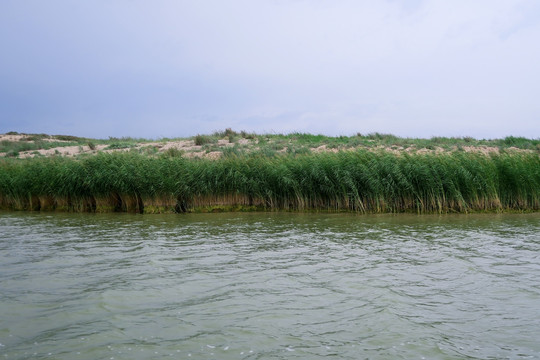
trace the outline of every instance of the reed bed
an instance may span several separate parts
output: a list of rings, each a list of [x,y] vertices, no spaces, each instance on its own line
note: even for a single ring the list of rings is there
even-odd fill
[[[540,156],[529,153],[504,153],[489,156],[475,153],[417,154],[359,151],[345,151],[336,153],[325,153],[266,157],[260,154],[225,157],[217,160],[187,159],[180,157],[153,157],[130,153],[101,154],[77,159],[61,157],[20,159],[1,159],[0,164],[0,208],[20,210],[53,210],[102,212],[117,211],[146,213],[237,210],[347,211],[366,212],[454,212],[518,210],[538,210],[540,206]]]

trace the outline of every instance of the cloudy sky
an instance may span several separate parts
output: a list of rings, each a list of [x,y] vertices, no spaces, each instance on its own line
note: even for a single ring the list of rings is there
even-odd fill
[[[91,137],[127,136],[152,138],[188,136],[231,127],[236,130],[284,133],[295,131],[333,135],[379,132],[411,137],[464,136],[491,138],[510,135],[540,138],[540,0],[252,0],[103,0],[83,1],[61,0],[1,0],[0,8],[0,133],[9,131],[75,135]]]

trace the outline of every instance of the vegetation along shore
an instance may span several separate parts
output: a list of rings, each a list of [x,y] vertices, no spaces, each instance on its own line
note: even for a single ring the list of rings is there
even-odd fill
[[[540,140],[512,137],[490,140],[459,138],[412,139],[380,134],[333,137],[305,134],[254,134],[227,129],[210,135],[198,135],[191,138],[150,140],[126,138],[102,140],[76,137],[10,133],[0,136],[0,208],[15,210],[52,210],[88,212],[122,211],[143,213],[258,210],[386,212],[407,212],[538,211],[540,207]]]

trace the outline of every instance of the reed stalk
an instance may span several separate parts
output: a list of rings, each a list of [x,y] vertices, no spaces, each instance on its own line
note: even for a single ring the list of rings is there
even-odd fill
[[[263,210],[385,212],[467,212],[471,211],[536,210],[540,209],[540,157],[533,153],[503,153],[489,156],[473,153],[415,154],[361,151],[344,151],[336,153],[302,154],[266,157],[262,155],[241,155],[212,160],[175,157],[153,157],[132,153],[100,154],[86,158],[74,159],[61,157],[0,160],[0,208],[21,210],[55,210],[103,212],[116,211],[148,213],[208,210]]]

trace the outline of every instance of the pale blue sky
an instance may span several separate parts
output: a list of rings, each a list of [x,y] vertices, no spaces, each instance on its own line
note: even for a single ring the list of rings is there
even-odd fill
[[[502,137],[510,135],[540,138],[540,0],[411,0],[407,1],[327,0],[191,0],[98,0],[92,1],[52,0],[1,0],[0,7],[0,132],[12,131],[78,135],[92,137],[127,136],[152,138],[186,136],[232,127],[237,130],[285,133],[295,131],[336,135],[377,132],[414,137],[449,136]]]

